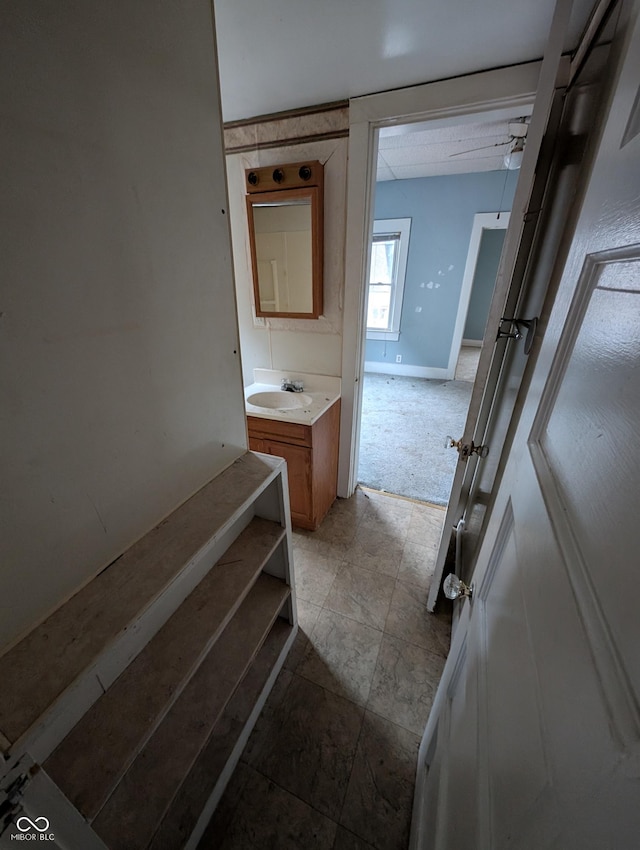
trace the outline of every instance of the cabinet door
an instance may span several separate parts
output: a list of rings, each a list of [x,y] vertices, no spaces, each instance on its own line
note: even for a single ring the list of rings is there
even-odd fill
[[[284,458],[287,465],[292,523],[308,528],[314,528],[312,484],[312,468],[311,449],[268,440],[264,440],[264,452]]]

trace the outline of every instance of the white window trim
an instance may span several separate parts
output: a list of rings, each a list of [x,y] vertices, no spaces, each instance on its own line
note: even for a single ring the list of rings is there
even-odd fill
[[[400,245],[395,288],[392,307],[392,326],[390,330],[386,331],[366,329],[366,339],[398,341],[399,337],[408,253],[411,222],[411,218],[401,218],[399,219],[375,219],[373,229],[373,235],[400,233]],[[367,287],[367,298],[369,290]]]

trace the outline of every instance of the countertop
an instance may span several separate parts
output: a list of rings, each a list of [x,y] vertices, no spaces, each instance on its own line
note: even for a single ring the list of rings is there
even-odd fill
[[[295,372],[285,372],[274,370],[254,369],[254,383],[244,388],[246,414],[254,417],[307,425],[312,425],[341,397],[341,382],[339,378]],[[251,395],[260,392],[269,392],[280,390],[281,382],[285,378],[292,381],[301,380],[304,386],[303,393],[311,398],[311,402],[304,407],[285,410],[275,408],[265,408],[250,404],[246,399]]]

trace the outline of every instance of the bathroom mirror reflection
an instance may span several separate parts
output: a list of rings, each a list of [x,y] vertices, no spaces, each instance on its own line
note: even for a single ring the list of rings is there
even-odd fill
[[[261,312],[288,313],[313,313],[312,280],[312,231],[311,198],[302,197],[296,200],[266,202],[253,203],[253,215],[259,307]]]
[[[256,314],[262,317],[316,318],[322,314],[322,229],[321,186],[305,186],[300,188],[279,188],[273,191],[255,191],[247,195],[247,206]]]

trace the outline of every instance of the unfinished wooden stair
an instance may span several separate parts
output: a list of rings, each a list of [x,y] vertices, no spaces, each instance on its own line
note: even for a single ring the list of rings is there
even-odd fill
[[[194,847],[220,797],[294,637],[296,622],[284,465],[278,459],[246,454],[142,539],[0,660],[0,680],[16,683],[0,695],[0,719],[6,770],[22,761],[40,764],[53,789],[79,814],[85,833],[73,836],[79,845],[127,850]],[[23,675],[32,663],[32,676]],[[42,676],[36,688],[33,679]]]

